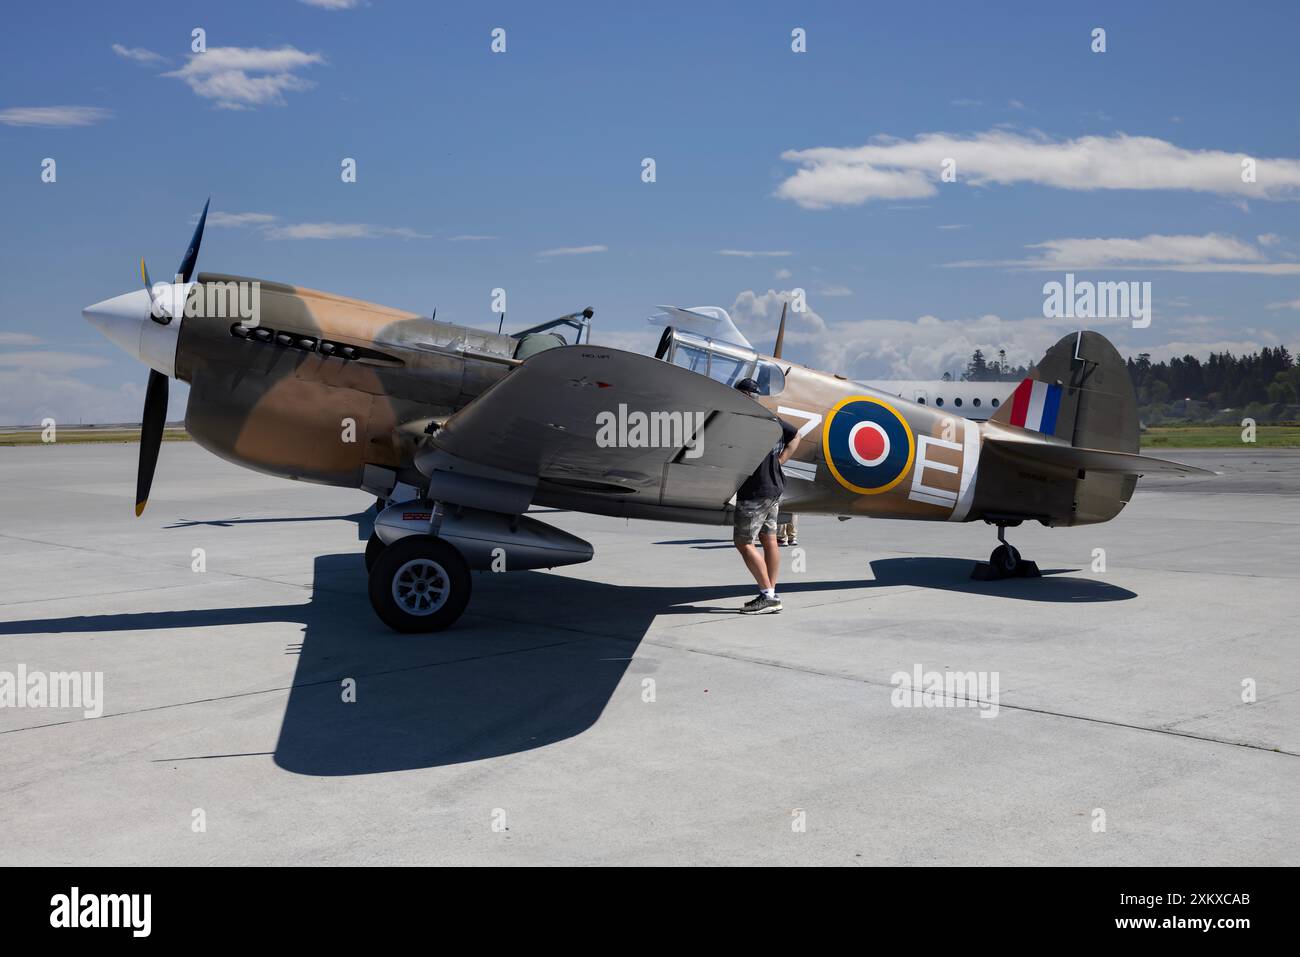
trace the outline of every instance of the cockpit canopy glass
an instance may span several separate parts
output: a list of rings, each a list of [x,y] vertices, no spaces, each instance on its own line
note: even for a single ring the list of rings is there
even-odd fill
[[[671,328],[666,330],[655,356],[661,359],[729,386],[746,377],[752,378],[759,384],[759,393],[763,395],[777,395],[784,390],[785,382],[784,373],[776,363],[760,357],[753,351],[734,344],[719,341]]]

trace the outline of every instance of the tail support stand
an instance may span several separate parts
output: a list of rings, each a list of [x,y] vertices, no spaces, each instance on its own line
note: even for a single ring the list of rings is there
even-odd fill
[[[971,579],[984,581],[1011,578],[1020,578],[1041,577],[1041,573],[1035,562],[1023,559],[1017,549],[1005,540],[1005,527],[1020,525],[1020,520],[991,522],[997,525],[999,546],[992,551],[988,562],[976,562],[971,574]]]

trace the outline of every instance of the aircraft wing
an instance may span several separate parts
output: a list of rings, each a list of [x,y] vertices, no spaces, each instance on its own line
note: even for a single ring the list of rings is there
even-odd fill
[[[780,439],[781,427],[759,403],[717,381],[650,357],[588,344],[556,348],[534,355],[453,416],[433,435],[429,449],[415,457],[425,474],[448,469],[489,480],[546,482],[580,492],[636,500],[642,504],[723,509],[738,487]]]

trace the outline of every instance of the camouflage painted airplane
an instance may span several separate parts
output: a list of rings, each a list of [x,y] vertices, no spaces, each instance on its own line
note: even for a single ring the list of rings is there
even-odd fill
[[[284,478],[366,490],[384,503],[366,550],[370,600],[381,620],[400,632],[438,631],[456,622],[470,599],[473,571],[542,568],[588,561],[594,553],[589,543],[523,513],[533,506],[664,521],[728,525],[735,491],[779,439],[778,415],[797,427],[803,440],[788,466],[787,508],[797,513],[961,522],[981,520],[997,526],[999,543],[984,571],[997,577],[1035,572],[1004,537],[1005,528],[1031,520],[1055,527],[1104,522],[1120,513],[1144,473],[1202,471],[1139,454],[1136,402],[1123,361],[1108,340],[1093,332],[1072,333],[1054,345],[991,419],[980,423],[781,359],[780,341],[772,356],[668,326],[654,358],[590,343],[590,309],[511,335],[481,331],[358,300],[277,283],[194,272],[207,214],[206,207],[173,283],[151,284],[142,260],[144,288],[86,307],[85,319],[151,368],[142,422],[136,513],[145,508],[160,448],[170,376],[190,383],[185,425],[194,441],[226,460]],[[239,300],[250,287],[261,295],[256,316],[211,306]],[[732,387],[743,376],[757,380],[762,394],[753,400]]]

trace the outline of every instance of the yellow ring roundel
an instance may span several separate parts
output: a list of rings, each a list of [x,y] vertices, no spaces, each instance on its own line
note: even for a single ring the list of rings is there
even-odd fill
[[[894,407],[879,399],[865,396],[848,396],[832,407],[825,420],[822,439],[824,458],[831,473],[842,486],[858,494],[880,494],[894,488],[907,474],[913,465],[915,454],[915,437],[906,420]]]

